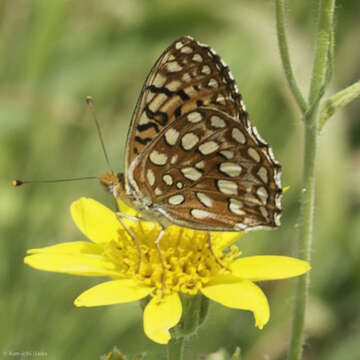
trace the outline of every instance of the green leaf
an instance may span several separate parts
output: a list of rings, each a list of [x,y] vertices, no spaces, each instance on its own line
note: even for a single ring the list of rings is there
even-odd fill
[[[357,82],[350,86],[340,91],[331,97],[321,105],[320,114],[319,130],[321,130],[327,121],[335,112],[349,103],[360,95],[360,81]]]

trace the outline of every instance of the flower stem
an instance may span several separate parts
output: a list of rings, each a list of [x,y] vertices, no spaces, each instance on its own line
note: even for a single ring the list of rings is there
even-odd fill
[[[186,295],[182,294],[181,299],[182,299],[183,311],[182,319],[178,325],[174,330],[176,333],[176,335],[183,336],[191,336],[195,334],[206,318],[208,309],[209,300],[200,293],[196,295]]]
[[[169,342],[167,346],[167,360],[182,360],[183,358],[183,353],[184,337],[179,337],[177,338],[172,338]]]
[[[320,0],[318,10],[318,30],[316,42],[316,51],[309,94],[308,108],[306,112],[304,128],[305,142],[304,156],[303,183],[301,198],[300,230],[301,256],[303,259],[310,263],[313,235],[314,215],[315,193],[315,175],[316,157],[319,132],[319,104],[327,83],[330,71],[333,39],[333,23],[335,0]],[[307,301],[310,282],[310,275],[308,273],[302,277],[298,281],[295,305],[291,342],[288,356],[288,360],[300,360],[302,356],[304,337],[304,324]]]
[[[195,334],[206,318],[208,310],[209,300],[200,293],[196,295],[190,295],[182,294],[181,299],[183,308],[183,312],[181,320],[178,325],[171,330],[171,339],[168,345],[168,356],[167,360],[178,360],[182,359],[183,353],[183,345],[187,338]]]
[[[317,131],[311,127],[305,126],[305,143],[304,166],[304,178],[301,199],[301,227],[300,231],[301,247],[301,252],[300,257],[310,263],[311,259],[311,253],[313,234],[315,191],[315,162],[317,149],[318,137]],[[305,313],[307,302],[310,280],[309,272],[298,279],[295,303],[291,342],[288,357],[289,360],[300,360],[302,356],[302,348],[304,340],[304,327]],[[315,111],[313,116],[316,117],[319,111]]]

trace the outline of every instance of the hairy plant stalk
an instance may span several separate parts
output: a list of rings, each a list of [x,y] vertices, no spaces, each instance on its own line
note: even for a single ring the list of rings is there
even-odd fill
[[[301,196],[300,231],[300,257],[310,263],[313,237],[315,193],[315,178],[317,147],[318,142],[320,113],[319,112],[319,104],[331,75],[334,36],[333,31],[333,23],[335,0],[320,0],[318,7],[318,26],[316,40],[316,51],[313,68],[308,103],[304,100],[297,86],[292,70],[285,32],[285,0],[276,0],[276,13],[279,47],[284,71],[290,88],[304,116],[304,135],[305,141],[303,167],[303,183]],[[300,360],[302,356],[304,337],[304,324],[310,281],[309,273],[298,279],[290,347],[287,360]]]
[[[305,143],[303,184],[301,196],[301,211],[300,246],[301,250],[300,257],[310,263],[311,261],[311,253],[313,237],[314,215],[315,193],[315,172],[316,158],[318,139],[318,134],[315,128],[305,125]],[[298,279],[297,290],[295,301],[294,313],[291,342],[288,357],[289,360],[300,360],[302,356],[302,350],[304,339],[304,324],[310,281],[309,273]],[[314,111],[314,118],[318,116],[318,111]]]
[[[185,337],[179,337],[177,338],[172,338],[169,342],[167,346],[167,360],[182,360],[183,358],[184,338]]]

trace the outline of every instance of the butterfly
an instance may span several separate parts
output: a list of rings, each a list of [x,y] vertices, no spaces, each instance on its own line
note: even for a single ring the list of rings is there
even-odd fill
[[[106,173],[99,180],[116,198],[120,198],[138,211],[144,219],[158,222],[163,229],[173,224],[193,229],[211,231],[244,231],[265,227],[275,228],[280,225],[281,203],[281,166],[275,159],[271,148],[259,135],[256,129],[249,121],[246,109],[229,68],[214,50],[186,35],[173,42],[159,57],[146,79],[132,117],[127,139],[125,157],[125,172],[120,174]]]

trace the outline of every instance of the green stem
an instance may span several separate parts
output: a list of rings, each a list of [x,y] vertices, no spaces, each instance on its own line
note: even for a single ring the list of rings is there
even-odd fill
[[[315,193],[315,170],[318,139],[319,118],[319,103],[325,88],[330,64],[329,54],[331,53],[333,30],[333,19],[335,0],[320,0],[318,11],[318,33],[316,43],[316,50],[309,96],[309,107],[306,112],[310,115],[305,117],[305,139],[303,181],[303,185],[301,197],[300,239],[301,243],[301,258],[310,263],[313,236]],[[288,360],[300,360],[302,356],[304,337],[304,324],[310,281],[310,275],[308,273],[302,277],[298,281],[295,305],[291,342],[288,356]]]
[[[171,329],[171,339],[168,345],[168,356],[167,360],[180,360],[183,356],[183,347],[184,343],[189,337],[194,335],[205,320],[207,315],[209,300],[200,293],[196,295],[191,295],[181,294],[181,299],[183,310],[182,318],[181,319],[177,326]]]
[[[305,143],[304,166],[304,178],[301,196],[301,227],[300,231],[301,247],[301,252],[300,257],[310,263],[311,259],[311,254],[313,234],[314,211],[315,193],[315,164],[318,139],[317,131],[313,127],[305,126]],[[308,291],[310,283],[310,274],[308,273],[298,279],[298,283],[295,303],[292,336],[288,357],[289,360],[300,360],[302,355],[302,347],[304,340],[304,321],[308,295]],[[313,116],[317,118],[318,114],[317,110]]]
[[[183,358],[184,337],[181,337],[177,338],[172,338],[169,342],[167,346],[167,360],[182,360]]]
[[[304,114],[307,109],[307,105],[305,100],[297,84],[297,82],[293,73],[288,47],[285,28],[285,0],[276,0],[276,14],[277,32],[279,48],[282,62],[287,81],[290,89],[296,101],[299,106],[302,113]]]

